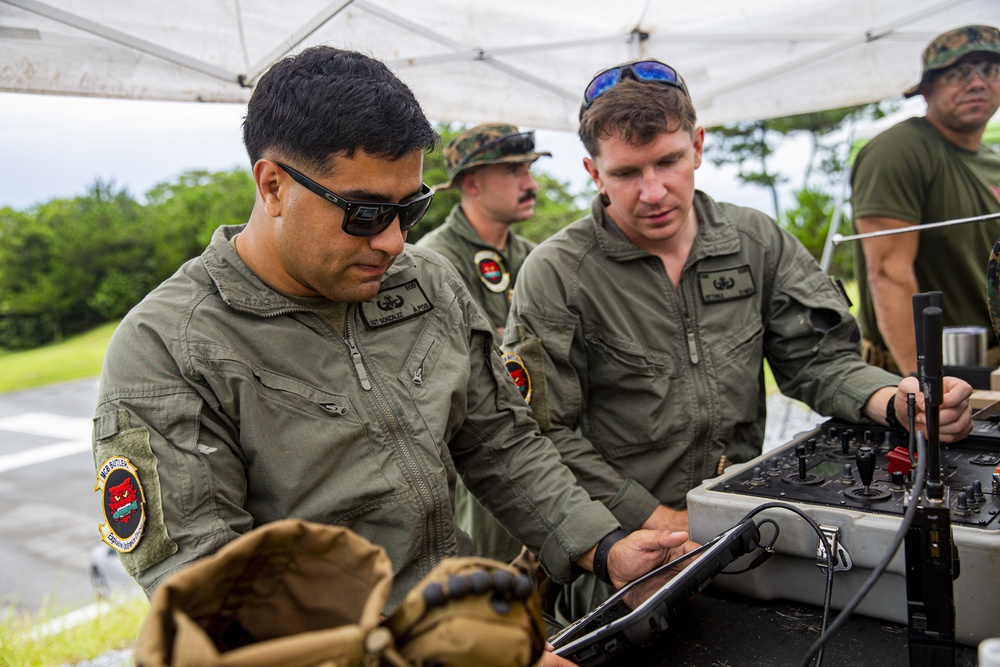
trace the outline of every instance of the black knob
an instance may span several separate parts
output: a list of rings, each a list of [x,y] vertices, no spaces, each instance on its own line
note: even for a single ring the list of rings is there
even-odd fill
[[[876,456],[874,450],[868,446],[861,446],[857,453],[855,459],[859,475],[862,483],[866,488],[870,487],[876,468]]]
[[[905,474],[901,471],[893,471],[891,475],[892,484],[896,487],[901,488],[905,485]]]
[[[983,491],[982,482],[979,480],[975,480],[973,483],[973,488],[974,498],[977,503],[981,503],[985,500],[985,496]]]
[[[845,429],[841,436],[841,448],[842,454],[846,455],[849,454],[850,444],[854,437],[854,429]]]
[[[957,495],[956,506],[955,508],[956,512],[965,513],[969,513],[970,511],[966,494],[963,492],[959,492]]]
[[[817,442],[816,438],[809,438],[806,443],[807,453],[812,454],[816,452],[816,448]]]
[[[768,464],[768,474],[772,476],[776,476],[780,474],[779,466],[779,462],[777,457],[770,457]]]

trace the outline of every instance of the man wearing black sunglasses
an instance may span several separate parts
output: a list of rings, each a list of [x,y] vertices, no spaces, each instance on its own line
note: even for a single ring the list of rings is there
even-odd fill
[[[500,343],[509,308],[514,283],[524,260],[535,244],[510,230],[512,225],[530,219],[534,212],[538,186],[529,169],[538,158],[552,154],[535,151],[534,132],[523,132],[510,124],[492,123],[479,125],[459,133],[443,149],[448,181],[434,186],[435,192],[456,187],[460,192],[460,203],[455,205],[443,223],[418,241],[417,245],[441,253],[453,264],[473,298],[493,327],[496,343]],[[476,554],[506,562],[513,560],[521,552],[521,546],[459,482],[456,489],[456,514],[459,526],[472,537]]]
[[[606,503],[624,528],[687,529],[686,493],[733,462],[745,462],[761,453],[766,413],[763,361],[768,361],[781,391],[829,416],[894,425],[906,420],[906,392],[917,392],[917,382],[866,365],[859,357],[857,327],[840,292],[796,239],[759,211],[717,202],[695,188],[695,171],[701,164],[704,135],[684,81],[674,69],[656,60],[615,66],[598,74],[587,88],[581,108],[580,137],[590,156],[583,161],[599,192],[590,214],[539,244],[522,267],[505,333],[504,349],[523,358],[532,382],[532,413],[591,496]],[[968,384],[948,377],[940,420],[942,441],[959,439],[971,431]],[[559,610],[568,621],[590,610],[611,591],[588,577],[562,598]]]
[[[422,159],[438,138],[409,89],[381,63],[354,52],[316,46],[277,62],[254,87],[244,123],[244,140],[252,165],[257,197],[248,224],[217,229],[208,248],[155,290],[123,320],[108,348],[92,435],[100,488],[111,489],[101,538],[119,551],[126,570],[150,593],[171,573],[264,523],[289,517],[345,526],[387,550],[395,572],[387,613],[444,557],[470,554],[470,539],[456,527],[452,508],[456,474],[520,541],[536,552],[554,579],[569,580],[577,568],[598,570],[619,585],[688,550],[686,532],[638,531],[598,551],[598,543],[619,527],[611,513],[578,486],[549,440],[540,436],[524,402],[502,365],[491,326],[442,256],[405,244],[406,231],[426,209],[428,190],[421,182]],[[325,582],[316,582],[317,595],[337,595]]]
[[[991,214],[1000,213],[1000,151],[982,142],[987,125],[1000,106],[1000,30],[993,26],[971,25],[947,31],[933,40],[924,50],[922,80],[904,93],[907,98],[922,94],[927,104],[926,116],[907,119],[875,137],[859,153],[852,169],[852,207],[857,231],[866,233]],[[985,273],[990,250],[1000,234],[1000,219],[865,239],[854,247],[860,292],[859,318],[864,334],[864,356],[871,364],[906,374],[916,371],[917,365],[911,294],[932,291],[941,291],[945,305],[943,316],[945,326],[980,326],[990,332],[993,328],[987,304]],[[986,365],[1000,364],[1000,347],[991,335]]]

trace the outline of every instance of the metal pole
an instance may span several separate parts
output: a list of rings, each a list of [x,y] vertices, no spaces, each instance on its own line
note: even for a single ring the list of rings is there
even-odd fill
[[[843,242],[890,235],[914,232],[918,232],[926,230],[1000,218],[1000,213],[993,213],[985,215],[926,224],[917,224],[907,227],[845,236],[838,234],[834,235],[833,241],[834,245],[838,245]]]

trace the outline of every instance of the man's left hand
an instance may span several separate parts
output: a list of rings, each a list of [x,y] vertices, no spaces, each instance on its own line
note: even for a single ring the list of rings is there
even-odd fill
[[[941,442],[955,442],[968,436],[973,427],[969,402],[973,389],[967,382],[955,377],[945,376],[942,381],[943,394],[939,411],[939,438]],[[918,378],[907,377],[902,379],[897,387],[894,406],[899,423],[907,427],[909,418],[906,412],[907,393],[915,393],[917,410],[915,421],[917,428],[926,434],[926,417],[924,395],[920,392]]]

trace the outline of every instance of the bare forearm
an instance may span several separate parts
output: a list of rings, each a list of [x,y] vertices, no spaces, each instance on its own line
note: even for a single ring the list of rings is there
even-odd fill
[[[919,291],[914,268],[919,246],[919,234],[900,234],[891,236],[874,237],[863,240],[862,244],[868,275],[868,285],[872,298],[877,323],[886,346],[904,375],[916,371],[916,349],[912,310],[912,295]],[[882,217],[862,217],[855,220],[858,231],[864,233],[909,228],[913,223]]]
[[[904,375],[916,371],[916,348],[912,308],[912,297],[919,289],[915,277],[909,272],[908,276],[890,278],[883,276],[869,281],[873,304],[879,329],[886,346]]]

